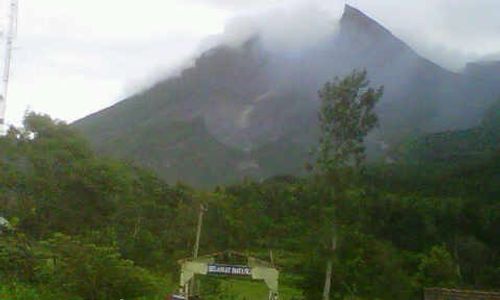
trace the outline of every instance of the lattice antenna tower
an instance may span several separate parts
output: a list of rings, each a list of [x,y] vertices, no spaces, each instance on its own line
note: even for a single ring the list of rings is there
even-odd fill
[[[1,92],[0,97],[0,135],[4,135],[6,130],[5,114],[6,112],[6,104],[10,71],[12,56],[12,52],[14,40],[16,36],[17,30],[18,8],[18,0],[10,0],[8,16],[6,30],[4,33],[4,46],[5,48],[3,65],[2,84]]]

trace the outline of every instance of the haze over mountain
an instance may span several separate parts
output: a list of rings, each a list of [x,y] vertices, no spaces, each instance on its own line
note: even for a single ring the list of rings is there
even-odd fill
[[[314,42],[296,47],[268,47],[269,38],[257,32],[237,45],[223,44],[210,49],[198,57],[193,66],[186,69],[178,76],[167,79],[140,93],[75,123],[92,142],[98,151],[111,155],[130,159],[153,169],[171,182],[181,180],[195,185],[208,186],[235,181],[246,176],[261,178],[284,173],[300,174],[317,137],[317,110],[319,106],[317,91],[324,82],[358,69],[366,69],[373,85],[385,85],[385,96],[377,108],[382,126],[369,139],[369,149],[373,159],[379,159],[404,140],[419,134],[474,127],[479,123],[484,112],[500,93],[500,66],[495,62],[470,64],[463,73],[453,73],[420,56],[388,30],[355,8],[347,5],[337,27],[332,21],[331,30],[317,37]]]

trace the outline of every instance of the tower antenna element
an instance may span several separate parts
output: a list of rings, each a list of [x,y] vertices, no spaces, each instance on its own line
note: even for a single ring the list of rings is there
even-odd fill
[[[6,124],[5,120],[6,106],[8,87],[10,72],[12,56],[12,52],[14,40],[16,35],[17,28],[18,8],[18,0],[10,0],[7,27],[4,37],[5,37],[5,49],[3,65],[2,84],[0,98],[0,135],[4,135],[6,131]]]

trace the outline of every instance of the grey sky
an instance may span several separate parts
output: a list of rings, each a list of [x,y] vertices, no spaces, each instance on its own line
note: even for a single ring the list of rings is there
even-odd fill
[[[70,121],[110,105],[160,76],[168,73],[182,65],[196,52],[201,41],[212,35],[221,34],[226,23],[237,24],[240,16],[268,15],[260,19],[267,22],[269,36],[293,41],[322,35],[315,28],[324,28],[329,25],[320,18],[315,18],[315,14],[325,12],[334,18],[340,15],[344,1],[336,0],[156,0],[70,0],[20,0],[20,15],[18,37],[14,58],[7,119],[17,124],[26,108],[48,113],[58,118]],[[500,57],[500,0],[350,0],[346,2],[359,8],[377,20],[413,47],[422,55],[451,69],[459,69],[465,62],[487,56],[491,58]],[[0,15],[4,15],[6,0],[0,0]],[[237,35],[241,29],[233,25],[232,34]],[[271,19],[268,10],[286,12],[274,14]],[[296,34],[307,30],[310,34]]]

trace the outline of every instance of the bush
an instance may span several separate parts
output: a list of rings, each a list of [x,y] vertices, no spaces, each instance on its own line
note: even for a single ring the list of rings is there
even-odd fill
[[[434,246],[428,253],[422,256],[419,267],[419,278],[423,287],[445,287],[449,288],[454,287],[458,284],[459,279],[456,265],[450,253],[443,246]]]
[[[0,276],[4,279],[15,280],[19,279],[24,280],[32,280],[34,277],[36,261],[26,238],[22,234],[14,233],[5,233],[0,236]]]
[[[0,282],[0,299],[17,300],[52,300],[56,299],[77,300],[82,300],[78,297],[72,297],[69,295],[64,294],[45,287],[40,287],[24,283],[14,281],[9,283],[4,282]]]
[[[94,244],[83,243],[71,237],[56,233],[54,237],[42,243],[54,259],[49,259],[40,271],[49,280],[51,285],[59,287],[68,292],[79,296],[85,299],[109,299],[134,298],[156,294],[159,289],[158,280],[144,269],[134,266],[132,261],[123,259],[114,247],[98,246]]]

